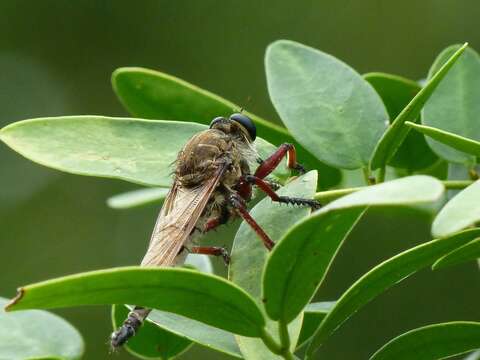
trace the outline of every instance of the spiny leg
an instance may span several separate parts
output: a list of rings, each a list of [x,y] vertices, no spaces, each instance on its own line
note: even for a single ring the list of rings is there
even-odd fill
[[[267,249],[271,250],[275,244],[265,232],[251,216],[248,211],[244,202],[241,197],[236,194],[231,194],[230,199],[229,197],[230,202],[233,207],[244,220],[248,223],[261,239]]]
[[[191,253],[208,255],[215,256],[220,256],[222,257],[225,264],[227,266],[230,262],[230,257],[227,250],[226,249],[222,247],[208,246],[196,246],[189,249]]]
[[[296,205],[303,206],[308,206],[315,210],[320,208],[322,206],[317,200],[285,196],[281,196],[277,194],[268,182],[262,179],[255,176],[249,175],[244,176],[244,180],[249,183],[257,186],[274,201],[277,202]]]
[[[303,174],[305,170],[302,165],[297,163],[296,155],[296,151],[294,145],[288,143],[284,143],[271,155],[265,160],[259,160],[260,165],[255,172],[254,176],[262,179],[269,175],[279,164],[284,157],[288,155],[288,159],[287,166],[291,169],[296,170]]]

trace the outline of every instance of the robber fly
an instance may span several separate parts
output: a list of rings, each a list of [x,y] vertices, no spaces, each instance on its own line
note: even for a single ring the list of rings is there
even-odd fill
[[[243,114],[237,113],[228,118],[220,117],[213,119],[209,128],[193,136],[179,153],[176,160],[173,185],[168,194],[156,222],[147,252],[142,261],[141,266],[174,266],[182,264],[188,252],[219,256],[228,264],[229,256],[225,248],[217,247],[193,246],[194,238],[200,233],[205,233],[227,222],[234,217],[240,216],[253,228],[268,250],[272,249],[275,244],[250,215],[246,206],[252,195],[252,185],[256,186],[268,195],[272,200],[277,202],[319,208],[320,204],[316,200],[282,196],[277,195],[275,190],[279,187],[265,179],[278,165],[284,157],[288,156],[288,167],[303,173],[304,169],[296,160],[295,147],[290,144],[283,144],[266,160],[259,159],[253,145],[256,135],[256,127],[250,118]],[[131,311],[121,327],[111,335],[111,347],[116,348],[122,345],[135,334],[151,310],[137,306]],[[252,176],[249,164],[256,161],[260,164]]]

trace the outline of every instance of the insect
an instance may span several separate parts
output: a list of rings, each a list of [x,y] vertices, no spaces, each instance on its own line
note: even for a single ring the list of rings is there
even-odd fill
[[[259,159],[253,144],[256,137],[256,128],[252,120],[244,114],[236,113],[227,118],[219,117],[212,120],[209,128],[193,136],[178,154],[175,164],[174,181],[163,205],[154,228],[147,252],[142,261],[142,266],[174,266],[182,264],[188,252],[219,256],[228,264],[230,258],[225,248],[218,247],[195,246],[196,237],[226,223],[234,217],[240,216],[253,228],[267,249],[271,250],[275,244],[250,215],[246,206],[252,195],[252,186],[256,186],[268,195],[272,201],[302,206],[308,206],[315,209],[320,207],[320,202],[310,199],[280,196],[274,191],[279,187],[266,178],[287,155],[287,166],[301,173],[305,172],[304,168],[297,163],[295,148],[290,144],[282,144],[271,156],[264,160]],[[137,306],[131,311],[121,327],[111,335],[110,343],[113,349],[122,345],[135,334],[151,310]],[[259,165],[254,173],[251,173],[249,164],[256,161]]]

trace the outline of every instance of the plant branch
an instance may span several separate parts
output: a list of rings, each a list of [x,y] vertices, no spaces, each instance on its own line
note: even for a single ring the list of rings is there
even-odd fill
[[[381,183],[385,181],[386,167],[384,166],[378,170],[377,177],[377,183]]]
[[[282,348],[282,352],[285,353],[290,353],[290,335],[289,337],[288,327],[287,323],[282,320],[279,320],[278,325],[279,330],[280,342]]]
[[[283,344],[279,344],[268,332],[264,327],[261,336],[263,342],[272,353],[281,356],[286,360],[295,360],[294,356],[290,350],[289,347],[285,348]],[[282,325],[279,322],[280,337],[283,338],[282,334],[283,330],[281,330]],[[287,338],[288,336],[288,328],[287,330]]]
[[[330,202],[344,196],[360,190],[368,188],[367,186],[363,186],[359,187],[356,187],[318,192],[315,194],[314,198],[319,201],[323,204]],[[474,182],[470,180],[447,180],[442,182],[446,189],[463,189],[467,187]]]

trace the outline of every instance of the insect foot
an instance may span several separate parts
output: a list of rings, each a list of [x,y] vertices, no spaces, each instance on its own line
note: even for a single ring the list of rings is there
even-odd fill
[[[221,255],[224,262],[225,266],[228,266],[230,264],[231,260],[231,258],[227,250],[226,249],[222,247],[221,250]]]
[[[294,171],[295,170],[301,175],[305,174],[307,172],[305,168],[305,167],[300,164],[297,163],[294,167]]]
[[[120,328],[112,333],[110,339],[111,348],[115,349],[120,347],[125,344],[128,340],[136,334],[136,332],[143,322],[139,319],[131,312],[128,317]]]
[[[308,206],[312,208],[314,210],[316,210],[322,207],[321,203],[316,200],[312,199],[308,199],[292,197],[283,196],[279,196],[278,202],[300,206]]]

